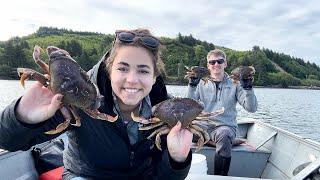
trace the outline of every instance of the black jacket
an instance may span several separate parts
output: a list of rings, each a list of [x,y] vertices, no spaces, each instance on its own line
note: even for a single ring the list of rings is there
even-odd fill
[[[139,131],[140,140],[134,145],[130,144],[126,128],[120,119],[113,123],[105,121],[94,119],[87,115],[82,110],[78,110],[81,120],[81,126],[77,128],[70,126],[67,132],[69,144],[64,153],[64,163],[65,171],[69,171],[73,174],[98,179],[183,179],[187,176],[191,162],[191,151],[185,163],[180,163],[174,162],[169,155],[166,146],[166,138],[162,137],[163,150],[159,151],[154,145],[154,139],[148,140],[146,138],[152,131]],[[18,104],[19,98],[2,111],[0,115],[0,148],[12,151],[29,149],[33,145],[55,138],[59,135],[46,135],[43,133],[54,128],[63,121],[62,115],[58,112],[50,119],[44,122],[33,125],[23,123],[16,119],[15,112],[15,106]],[[103,60],[107,57],[104,57],[89,73],[93,82],[97,83],[100,91],[105,97],[105,103],[99,108],[100,112],[104,112],[113,115],[113,107],[112,92],[110,82],[105,72]],[[158,77],[156,82],[149,96],[152,105],[156,104],[168,98],[167,92],[162,78]]]

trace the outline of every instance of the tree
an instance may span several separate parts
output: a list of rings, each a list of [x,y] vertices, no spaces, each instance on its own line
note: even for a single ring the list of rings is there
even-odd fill
[[[27,42],[28,41],[22,40],[22,39],[18,37],[15,37],[8,40],[8,41],[4,43],[3,53],[1,57],[1,63],[5,64],[10,67],[13,68],[21,67],[32,66],[27,55],[27,53],[29,46]]]
[[[207,52],[204,47],[203,45],[196,45],[193,47],[195,55],[195,60],[190,64],[192,65],[205,66],[206,64],[206,58]]]
[[[71,40],[71,41],[66,43],[66,49],[70,54],[73,57],[80,56],[82,53],[82,47],[80,43],[76,40]]]

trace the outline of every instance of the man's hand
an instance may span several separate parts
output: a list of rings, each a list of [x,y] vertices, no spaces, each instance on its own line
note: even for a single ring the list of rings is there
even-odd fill
[[[246,90],[251,90],[253,86],[254,77],[252,75],[251,77],[244,79],[245,78],[240,78],[240,83],[242,87]]]
[[[193,87],[196,87],[199,83],[201,79],[202,78],[196,77],[190,77],[189,80],[189,85]]]
[[[186,159],[189,153],[191,147],[193,135],[189,130],[185,129],[181,129],[181,122],[179,121],[170,131],[167,137],[167,145],[169,153],[172,159],[176,161],[177,162],[184,162]]]

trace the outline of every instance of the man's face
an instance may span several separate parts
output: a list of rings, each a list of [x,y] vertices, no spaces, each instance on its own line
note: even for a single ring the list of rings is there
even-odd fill
[[[207,61],[207,66],[210,71],[211,75],[214,76],[212,75],[224,74],[224,70],[227,66],[227,62],[226,59],[225,59],[221,56],[212,55],[210,56],[209,57]]]

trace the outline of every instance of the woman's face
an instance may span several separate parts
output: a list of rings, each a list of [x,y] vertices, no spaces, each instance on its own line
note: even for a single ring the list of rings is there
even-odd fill
[[[151,90],[153,83],[154,85],[155,80],[153,64],[151,56],[148,54],[147,50],[141,47],[127,46],[121,46],[118,50],[111,68],[110,74],[111,84],[113,91],[116,95],[120,101],[120,107],[135,108],[145,96],[147,96]]]

